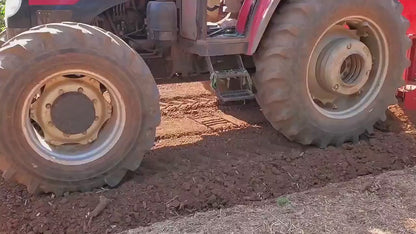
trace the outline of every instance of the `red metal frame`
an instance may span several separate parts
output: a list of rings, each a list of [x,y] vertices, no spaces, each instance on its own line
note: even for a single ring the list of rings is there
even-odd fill
[[[245,33],[246,27],[251,10],[252,7],[254,3],[254,0],[245,0],[240,10],[237,23],[236,29],[238,33],[243,34]]]
[[[80,1],[81,0],[29,0],[29,5],[74,5]]]
[[[411,66],[405,71],[404,75],[404,79],[407,85],[401,88],[400,88],[398,92],[398,96],[403,99],[405,109],[410,110],[416,110],[416,50],[416,0],[400,0],[404,7],[403,14],[410,22],[410,26],[407,33],[408,33],[409,37],[412,41],[412,46],[408,53],[408,57],[411,62]]]
[[[408,32],[409,36],[411,34],[416,34],[416,1],[414,0],[400,0],[400,1],[404,6],[403,15],[409,20],[411,24],[409,29]]]
[[[249,37],[249,42],[248,51],[253,51],[254,43],[259,30],[259,28],[266,14],[268,9],[271,7],[272,1],[273,0],[260,0],[259,4],[258,2],[257,10],[252,21],[252,23],[250,33],[248,39]]]

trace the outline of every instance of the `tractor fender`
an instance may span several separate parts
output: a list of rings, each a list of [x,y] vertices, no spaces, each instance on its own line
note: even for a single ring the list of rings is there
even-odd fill
[[[62,12],[62,14],[56,14],[53,18],[53,22],[68,21],[90,24],[94,18],[108,9],[115,6],[128,1],[129,0],[31,0],[27,1],[23,1],[21,7],[17,13],[7,19],[9,28],[29,28],[36,25],[32,18],[36,16],[36,12],[40,11],[51,12],[51,11]],[[64,14],[63,12],[70,12],[68,19],[68,14]]]
[[[416,2],[413,0],[400,0],[400,1],[404,7],[403,16],[405,16],[410,22],[410,28],[409,28],[407,33],[410,35],[415,35],[416,33]]]
[[[72,21],[89,24],[94,18],[106,10],[110,8],[128,1],[129,0],[63,0],[59,1],[53,0],[32,0],[28,3],[32,2],[32,7],[38,7],[42,8],[46,10],[72,10],[73,16]]]
[[[281,0],[260,0],[256,6],[254,12],[252,16],[251,23],[249,24],[248,37],[249,44],[248,46],[247,55],[253,55],[257,49],[269,23]]]

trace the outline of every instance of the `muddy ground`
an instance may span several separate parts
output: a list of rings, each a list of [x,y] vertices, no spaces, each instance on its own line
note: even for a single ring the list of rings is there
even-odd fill
[[[393,106],[389,115],[391,120],[387,128],[389,132],[376,131],[374,135],[363,137],[358,145],[346,144],[339,148],[330,147],[326,149],[302,146],[288,141],[268,124],[255,102],[237,105],[218,106],[215,97],[205,89],[206,84],[194,83],[182,84],[161,85],[162,123],[158,130],[157,141],[153,150],[147,154],[139,170],[128,174],[123,184],[116,188],[101,188],[89,193],[73,193],[57,198],[50,194],[35,196],[30,196],[22,186],[0,180],[0,233],[114,233],[204,211],[214,211],[244,205],[251,205],[275,199],[285,195],[322,187],[331,184],[349,181],[368,175],[373,176],[385,172],[406,169],[416,165],[415,129],[411,118],[398,106]],[[97,205],[101,195],[112,200],[99,216],[89,222],[88,215]]]

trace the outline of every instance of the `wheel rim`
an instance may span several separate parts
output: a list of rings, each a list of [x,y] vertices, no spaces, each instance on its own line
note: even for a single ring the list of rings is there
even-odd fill
[[[327,28],[317,41],[309,58],[307,80],[307,87],[311,101],[316,109],[327,117],[335,119],[344,119],[353,117],[369,106],[375,99],[381,89],[386,78],[388,61],[388,50],[386,38],[379,26],[369,19],[365,17],[347,17],[336,22]]]
[[[25,137],[30,146],[44,159],[65,165],[82,165],[96,160],[102,157],[112,149],[118,141],[123,131],[126,120],[125,105],[120,93],[111,82],[104,77],[94,72],[83,70],[65,70],[51,75],[43,79],[39,84],[32,88],[24,102],[22,121]]]

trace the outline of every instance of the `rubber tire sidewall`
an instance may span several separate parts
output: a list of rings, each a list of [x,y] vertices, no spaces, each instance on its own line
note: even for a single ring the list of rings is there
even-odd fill
[[[128,70],[120,69],[125,66],[114,60],[110,56],[83,49],[78,50],[58,51],[51,54],[45,54],[40,57],[34,57],[26,60],[14,75],[11,82],[4,86],[1,93],[2,101],[2,105],[0,105],[0,112],[3,116],[0,123],[3,138],[2,141],[4,145],[5,155],[13,155],[9,158],[35,176],[40,178],[60,182],[77,182],[97,178],[110,171],[117,166],[130,152],[137,141],[141,129],[142,109],[141,87],[137,85],[137,82],[132,82],[131,79],[138,79],[128,72]],[[58,164],[45,159],[37,154],[27,142],[23,132],[21,121],[21,116],[23,113],[23,103],[31,89],[46,76],[64,69],[83,69],[94,72],[106,78],[117,88],[121,95],[126,108],[126,123],[122,133],[118,141],[112,149],[102,157],[92,162],[82,165],[73,166]]]
[[[303,26],[299,30],[297,37],[292,43],[291,48],[297,48],[289,53],[290,58],[286,61],[285,65],[280,65],[284,69],[283,73],[291,79],[290,84],[291,89],[290,96],[295,114],[297,123],[314,134],[318,134],[322,137],[329,135],[334,137],[340,135],[355,135],[357,132],[364,133],[366,126],[372,126],[380,117],[381,113],[385,111],[388,104],[386,104],[394,98],[395,91],[402,76],[403,51],[407,51],[406,45],[402,44],[403,32],[397,24],[401,23],[396,10],[392,10],[393,4],[392,0],[370,1],[355,0],[347,1],[338,1],[329,0],[325,1],[314,1],[320,4],[316,4],[310,3],[313,13],[299,23]],[[324,31],[332,24],[346,17],[355,15],[363,15],[375,22],[382,30],[389,46],[389,63],[385,81],[374,101],[358,114],[350,118],[344,119],[336,119],[326,116],[316,109],[310,97],[307,85],[307,76],[308,72],[307,67],[309,61],[309,57],[313,50],[315,44]],[[275,17],[279,20],[280,15],[278,13]],[[274,31],[269,27],[269,34]],[[281,125],[276,127],[281,129]],[[279,44],[278,40],[274,43]],[[287,16],[288,14],[281,15]]]

